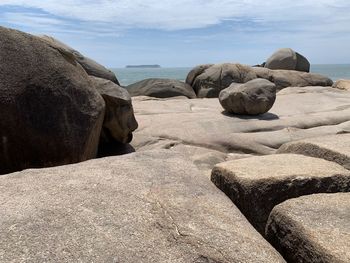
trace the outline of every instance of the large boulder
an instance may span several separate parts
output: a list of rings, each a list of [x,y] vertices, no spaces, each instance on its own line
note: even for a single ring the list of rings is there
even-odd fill
[[[283,48],[278,50],[271,55],[266,62],[264,66],[267,68],[272,69],[294,70],[298,71],[309,72],[310,70],[310,64],[308,60],[303,56],[297,52],[289,48]]]
[[[219,95],[219,100],[224,109],[229,113],[237,114],[256,115],[262,114],[268,112],[272,107],[275,101],[276,97],[276,86],[271,82],[267,80],[263,79],[255,79],[243,84],[238,84],[234,83],[230,85],[227,89],[222,90]]]
[[[0,174],[7,173],[31,167],[42,167],[66,164],[87,160],[96,156],[103,119],[105,106],[104,102],[86,73],[76,61],[64,56],[56,49],[52,48],[34,36],[17,31],[0,27],[0,136]]]
[[[215,64],[202,64],[204,65],[199,65],[193,68],[188,74],[185,82],[191,86],[192,86],[194,81],[198,75],[202,74],[205,70],[214,65]]]
[[[37,170],[29,170],[0,177],[0,262],[7,262],[55,262],[158,262],[171,263],[194,262],[210,262],[285,263],[283,259],[270,244],[259,235],[227,197],[220,191],[190,162],[180,155],[163,150],[146,152],[92,160],[80,164]]]
[[[301,197],[289,200],[275,207],[270,215],[266,231],[268,239],[283,255],[288,262],[302,263],[313,263],[317,262],[328,263],[341,263],[350,262],[350,193],[336,193],[334,194],[318,194]]]
[[[333,85],[333,89],[334,88],[342,90],[350,91],[350,80],[340,79],[341,80],[337,80]]]
[[[101,95],[105,101],[106,105],[105,115],[103,125],[103,129],[101,134],[101,138],[103,143],[113,142],[113,141],[121,143],[127,143],[131,142],[132,138],[132,132],[136,130],[138,126],[138,124],[135,118],[132,103],[131,98],[127,90],[108,80],[100,78],[95,77],[91,77],[94,83],[97,90]]]
[[[330,78],[315,73],[311,73],[289,70],[272,70],[262,67],[252,67],[239,64],[235,64],[225,63],[226,64],[207,65],[200,70],[196,67],[189,73],[188,77],[190,80],[195,76],[196,76],[192,83],[193,88],[199,98],[208,98],[217,97],[222,90],[228,88],[233,83],[244,83],[257,78],[262,78],[272,82],[276,85],[277,91],[289,87],[320,86],[332,86],[333,82]],[[198,72],[195,75],[192,71]]]
[[[272,155],[253,157],[221,163],[216,165],[212,172],[211,178],[215,185],[230,197],[230,198],[259,232],[265,234],[265,227],[271,210],[278,204],[288,199],[310,194],[319,193],[345,192],[350,191],[350,172],[338,164],[321,159],[293,154],[276,154]]]
[[[152,78],[146,79],[133,84],[126,87],[131,96],[147,96],[159,98],[166,98],[173,97],[184,96],[190,99],[196,98],[196,95],[193,90],[191,86],[181,81],[169,79]]]
[[[65,44],[58,40],[50,36],[42,35],[38,37],[44,41],[52,47],[58,49],[62,53],[75,59],[84,69],[87,73],[89,75],[109,80],[119,85],[119,83],[114,73],[110,70],[106,68],[102,65],[91,59],[83,55],[78,51]]]

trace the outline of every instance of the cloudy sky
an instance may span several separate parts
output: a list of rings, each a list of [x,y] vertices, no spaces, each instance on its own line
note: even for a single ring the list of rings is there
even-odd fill
[[[350,63],[350,0],[192,0],[0,0],[0,25],[18,29],[35,34],[46,34],[54,36],[85,54],[110,67],[123,67],[128,64],[159,64],[163,66],[191,66],[203,63],[228,62],[239,62],[249,64],[261,63],[276,49],[282,47],[290,47],[305,55],[313,64]]]

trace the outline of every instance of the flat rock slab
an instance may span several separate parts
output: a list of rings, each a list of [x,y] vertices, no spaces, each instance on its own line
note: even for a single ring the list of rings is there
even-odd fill
[[[199,172],[195,165],[181,156],[164,150],[158,150],[94,160],[74,165],[38,170],[29,170],[0,177],[0,262],[173,262],[285,262],[272,246],[262,238],[230,200]]]
[[[270,216],[267,228],[267,237],[280,251],[284,255],[288,262],[302,263],[313,263],[317,262],[328,263],[345,263],[350,262],[350,193],[339,193],[335,194],[319,194],[307,196],[289,200],[275,207]]]
[[[350,169],[350,134],[341,134],[337,135],[317,137],[288,143],[282,146],[278,151],[278,153],[294,153],[301,154],[309,156],[321,158],[338,163],[348,169]]]
[[[247,158],[218,164],[213,169],[211,178],[215,185],[230,197],[230,198],[260,233],[264,234],[267,220],[270,213],[274,206],[288,199],[315,193],[343,192],[350,191],[350,172],[338,164],[321,159],[293,154],[277,154],[273,155]]]
[[[179,144],[189,145],[207,148],[226,153],[232,152],[250,154],[274,154],[282,144],[289,142],[313,137],[350,132],[350,93],[331,88],[315,87],[298,88],[294,87],[285,89],[278,93],[275,103],[270,112],[256,117],[224,114],[218,99],[199,99],[185,100],[169,99],[165,100],[142,97],[133,97],[133,104],[136,118],[140,126],[134,133],[132,145],[138,151],[156,144],[165,140],[175,141]]]

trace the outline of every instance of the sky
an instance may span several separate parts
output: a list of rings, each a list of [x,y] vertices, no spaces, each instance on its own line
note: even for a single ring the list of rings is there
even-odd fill
[[[39,35],[44,34],[53,36],[104,65],[115,68],[138,64],[158,64],[164,67],[189,67],[204,63],[237,62],[245,64],[259,64],[265,61],[277,48],[290,47],[307,57],[312,64],[343,64],[350,63],[350,0],[266,0],[262,1],[252,0],[0,0],[0,25]]]

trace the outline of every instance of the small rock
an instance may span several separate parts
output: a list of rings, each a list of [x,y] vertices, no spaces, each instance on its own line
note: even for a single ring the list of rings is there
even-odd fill
[[[342,90],[350,91],[350,80],[346,80],[342,79],[337,81],[333,84],[333,88],[336,88]]]

